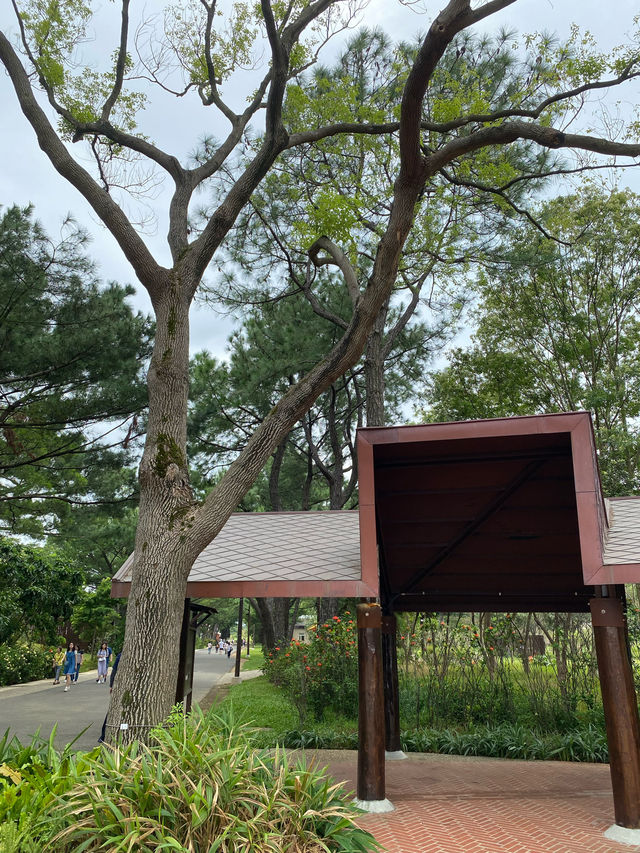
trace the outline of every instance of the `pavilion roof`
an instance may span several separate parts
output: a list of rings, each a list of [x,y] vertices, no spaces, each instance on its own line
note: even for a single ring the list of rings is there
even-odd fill
[[[457,611],[587,611],[594,585],[640,582],[640,498],[603,499],[590,414],[574,413],[358,430],[359,511],[234,513],[214,541],[198,556],[187,582],[187,597],[370,597],[379,595],[384,603],[396,610]],[[113,578],[112,596],[128,596],[132,555]]]
[[[214,541],[207,546],[196,560],[188,579],[187,592],[188,597],[231,597],[248,596],[271,597],[341,597],[374,596],[377,590],[377,577],[369,585],[361,579],[358,515],[357,511],[234,513]],[[132,554],[113,578],[112,593],[115,597],[128,595],[133,558]]]

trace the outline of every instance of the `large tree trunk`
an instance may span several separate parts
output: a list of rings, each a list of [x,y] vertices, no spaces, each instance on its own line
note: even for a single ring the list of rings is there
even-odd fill
[[[133,570],[121,666],[114,687],[108,721],[107,736],[112,740],[120,730],[124,740],[147,736],[149,728],[166,718],[174,702],[179,653],[179,643],[187,580],[197,549],[186,547],[194,500],[189,484],[186,454],[186,412],[187,408],[189,339],[188,302],[172,280],[164,290],[166,297],[156,304],[157,332],[148,378],[149,396],[149,421],[145,447],[140,467],[140,503]]]
[[[272,650],[277,647],[287,645],[291,642],[299,608],[299,599],[285,598],[260,598],[251,600],[261,619],[263,631],[263,643],[266,648]]]

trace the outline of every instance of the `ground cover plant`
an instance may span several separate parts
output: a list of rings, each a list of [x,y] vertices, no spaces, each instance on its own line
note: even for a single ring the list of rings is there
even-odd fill
[[[226,716],[205,716],[197,712],[185,717],[177,713],[166,727],[154,730],[148,746],[135,741],[121,748],[97,748],[87,753],[72,753],[70,745],[60,754],[53,747],[53,738],[23,746],[5,737],[0,743],[0,847],[1,853],[66,853],[97,850],[180,851],[187,853],[219,853],[262,851],[307,853],[365,851],[379,849],[371,835],[353,824],[358,811],[348,800],[340,785],[335,785],[321,770],[308,768],[301,762],[291,766],[283,751],[256,750],[247,727],[237,726]]]

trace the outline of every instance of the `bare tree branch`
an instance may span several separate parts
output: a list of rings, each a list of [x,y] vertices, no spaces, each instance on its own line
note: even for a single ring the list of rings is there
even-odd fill
[[[317,268],[328,265],[337,266],[343,274],[345,282],[352,304],[355,306],[360,297],[360,291],[356,274],[347,256],[343,250],[328,237],[322,236],[317,239],[308,250],[309,257]],[[320,257],[319,253],[321,249],[329,253],[329,257]]]

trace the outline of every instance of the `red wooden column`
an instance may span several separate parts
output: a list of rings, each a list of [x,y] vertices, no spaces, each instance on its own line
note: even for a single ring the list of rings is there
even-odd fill
[[[381,607],[377,604],[358,604],[357,611],[359,673],[359,739],[358,744],[357,805],[366,811],[377,812],[392,811],[393,807],[385,796],[385,746],[384,701],[382,671]]]
[[[614,804],[615,822],[620,826],[640,830],[640,728],[636,696],[628,650],[622,600],[617,597],[592,598],[590,603],[608,743]]]
[[[397,655],[397,619],[395,613],[382,613],[382,659],[384,698],[385,738],[386,756],[387,760],[402,759],[407,758],[401,748],[400,735],[399,698]]]

